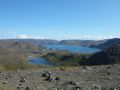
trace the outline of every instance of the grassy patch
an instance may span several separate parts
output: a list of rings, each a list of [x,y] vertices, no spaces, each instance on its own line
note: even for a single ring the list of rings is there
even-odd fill
[[[62,51],[55,51],[57,52],[48,53],[47,55],[43,56],[44,58],[51,62],[64,66],[79,66],[79,63],[83,57],[90,56],[87,54],[83,54],[73,53]]]

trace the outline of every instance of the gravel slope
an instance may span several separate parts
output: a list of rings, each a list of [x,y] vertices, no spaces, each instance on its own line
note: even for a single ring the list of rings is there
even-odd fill
[[[13,72],[1,72],[0,75],[0,90],[120,90],[120,65],[102,65],[100,66],[89,66],[71,67],[64,67],[66,68],[60,67],[61,68],[50,67],[42,68],[38,70],[26,70],[24,71],[20,70]]]

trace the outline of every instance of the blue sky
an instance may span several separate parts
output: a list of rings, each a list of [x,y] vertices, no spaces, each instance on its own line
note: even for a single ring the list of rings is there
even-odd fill
[[[43,38],[55,39],[59,39],[57,40],[64,39],[98,39],[116,37],[120,37],[120,0],[0,0],[0,37],[1,39],[8,38],[40,38],[45,39]]]

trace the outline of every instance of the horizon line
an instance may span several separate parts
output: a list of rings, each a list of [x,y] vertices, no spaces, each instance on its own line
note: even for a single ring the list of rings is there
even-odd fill
[[[0,38],[0,40],[17,40],[15,39],[24,40],[53,40],[57,41],[68,40],[77,40],[90,41],[88,40],[95,41],[105,40],[114,39],[120,39],[119,37],[117,38],[112,38],[100,39],[59,39],[61,40],[56,39],[44,38],[46,39],[36,38]]]

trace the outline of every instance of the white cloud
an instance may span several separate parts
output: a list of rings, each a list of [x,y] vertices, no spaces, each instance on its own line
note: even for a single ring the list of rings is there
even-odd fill
[[[15,38],[25,39],[34,38],[32,36],[24,34],[20,34],[15,36],[17,37]]]
[[[14,38],[23,39],[49,39],[45,36],[35,35],[21,34],[17,34],[19,35],[14,35]]]
[[[98,40],[107,39],[116,38],[120,38],[120,35],[104,35],[106,36],[102,35],[74,35],[71,34],[63,36],[66,38],[64,39],[77,39],[90,40]]]

